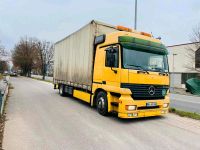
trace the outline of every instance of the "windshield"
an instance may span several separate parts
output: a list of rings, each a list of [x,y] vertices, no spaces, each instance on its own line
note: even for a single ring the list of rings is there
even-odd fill
[[[136,50],[132,49],[123,48],[123,68],[130,69],[141,70],[157,72],[168,72],[168,68],[167,57],[166,55],[156,54],[157,53],[152,53],[141,51]]]

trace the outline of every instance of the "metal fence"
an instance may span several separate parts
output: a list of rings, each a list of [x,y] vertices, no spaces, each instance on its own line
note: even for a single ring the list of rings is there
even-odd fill
[[[4,108],[6,99],[8,94],[9,82],[9,77],[7,77],[3,80],[1,80],[0,86],[1,84],[0,93],[0,110],[1,108],[0,113],[2,116]]]

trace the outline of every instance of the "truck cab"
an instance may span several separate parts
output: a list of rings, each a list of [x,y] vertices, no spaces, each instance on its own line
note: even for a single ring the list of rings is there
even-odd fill
[[[95,39],[94,45],[95,49],[94,60],[93,79],[92,88],[91,105],[96,107],[100,114],[105,115],[110,112],[116,112],[120,118],[133,118],[155,116],[163,115],[167,113],[169,108],[169,71],[167,57],[168,52],[165,46],[157,39],[153,38],[149,33],[133,31],[130,28],[118,27],[119,31],[98,36]]]

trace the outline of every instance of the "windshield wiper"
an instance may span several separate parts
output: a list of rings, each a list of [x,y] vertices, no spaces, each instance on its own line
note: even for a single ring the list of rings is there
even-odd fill
[[[148,74],[150,73],[141,66],[137,65],[132,65],[126,64],[129,66],[131,66],[136,68],[142,71],[139,72],[143,72]]]
[[[153,68],[153,69],[162,73],[167,73],[163,70],[165,69],[159,68]]]
[[[158,68],[153,68],[158,71],[159,71],[159,75],[163,75],[166,76],[164,75],[168,76],[168,73],[163,70],[164,69]]]
[[[131,66],[141,70],[144,70],[144,68],[140,66],[136,65],[132,65],[126,64],[129,66]]]

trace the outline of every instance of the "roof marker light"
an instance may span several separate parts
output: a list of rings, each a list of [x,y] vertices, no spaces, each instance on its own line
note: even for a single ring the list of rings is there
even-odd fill
[[[122,26],[117,26],[116,29],[122,31],[132,32],[132,30],[133,29],[129,28]]]
[[[149,33],[143,32],[141,32],[141,35],[148,36],[148,37],[152,37],[153,36]]]

